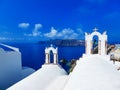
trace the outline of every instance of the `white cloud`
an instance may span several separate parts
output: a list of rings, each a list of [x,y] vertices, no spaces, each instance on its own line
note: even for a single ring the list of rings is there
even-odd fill
[[[59,31],[53,27],[52,26],[50,32],[44,33],[43,33],[40,31],[38,31],[42,28],[42,24],[35,24],[35,26],[31,33],[24,33],[24,36],[29,36],[33,37],[40,36],[44,38],[49,38],[56,39],[54,38],[59,39],[79,39],[77,38],[81,36],[78,35],[81,35],[82,37],[83,32],[81,28],[79,28],[75,30],[74,30],[70,28],[65,28],[60,31]]]
[[[0,37],[1,42],[3,40],[14,40],[14,38],[6,37]]]
[[[18,24],[19,29],[20,28],[24,28],[24,29],[29,27],[30,24],[28,23],[22,23]]]
[[[35,30],[37,30],[41,28],[42,28],[42,24],[38,24],[40,23],[36,24],[35,25]]]
[[[44,34],[44,36],[52,38],[57,36],[57,30],[53,27],[51,27],[51,31],[48,33]]]
[[[45,34],[44,35],[44,36],[49,38],[53,38],[66,39],[77,39],[78,38],[78,34],[73,30],[70,28],[66,28],[59,32],[53,27],[52,27],[50,32]]]
[[[75,32],[73,30],[69,28],[64,28],[66,29],[63,29],[61,33],[64,34],[71,34]]]
[[[74,32],[75,31],[69,28],[67,28],[63,29],[61,32],[60,31],[58,35],[62,35],[60,36],[63,37],[65,39],[74,39],[78,37],[78,34]]]
[[[32,33],[33,36],[40,36],[41,32],[40,33],[39,29],[42,28],[42,24],[35,24],[35,27]]]
[[[24,36],[31,36],[36,37],[37,36],[41,36],[41,32],[38,30],[42,28],[42,24],[38,24],[40,23],[36,24],[35,25],[35,26],[32,32],[33,33],[26,34],[28,33],[24,33]]]
[[[6,40],[8,38],[4,37],[0,37],[0,40]]]
[[[33,36],[31,33],[27,34],[28,33],[24,33],[24,36]]]

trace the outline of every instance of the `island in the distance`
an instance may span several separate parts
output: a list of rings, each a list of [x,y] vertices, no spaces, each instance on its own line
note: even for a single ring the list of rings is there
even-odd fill
[[[52,44],[58,46],[85,46],[85,41],[83,40],[69,39],[51,39],[46,41],[41,41],[38,43],[47,44]]]

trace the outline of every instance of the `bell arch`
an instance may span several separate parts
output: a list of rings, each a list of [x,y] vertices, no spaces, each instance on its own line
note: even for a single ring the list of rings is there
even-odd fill
[[[105,31],[103,34],[102,34],[97,31],[98,29],[95,28],[93,33],[89,34],[91,33],[85,33],[85,37],[86,49],[86,54],[89,54],[87,55],[92,54],[94,53],[92,53],[93,41],[93,37],[96,36],[98,37],[98,54],[101,55],[106,55],[107,47],[107,43],[106,45],[107,40],[107,36]]]
[[[98,54],[99,52],[99,46],[98,48],[99,44],[99,37],[95,35],[94,34],[92,41],[92,54]]]
[[[54,48],[51,44],[51,47],[46,48],[45,51],[45,64],[49,64],[53,63],[54,64],[58,64],[58,48]],[[51,52],[53,53],[53,60],[51,60],[51,56],[50,58],[51,54],[50,56]],[[51,62],[52,61],[54,62]]]

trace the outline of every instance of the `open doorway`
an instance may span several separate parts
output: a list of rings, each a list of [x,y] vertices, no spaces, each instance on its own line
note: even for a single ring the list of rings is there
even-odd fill
[[[98,53],[99,49],[99,38],[96,34],[94,37],[93,35],[92,44],[92,54],[98,54],[99,52]]]
[[[52,55],[54,55],[52,50],[50,50],[50,55],[49,53],[50,57],[50,63],[54,63],[54,56]]]

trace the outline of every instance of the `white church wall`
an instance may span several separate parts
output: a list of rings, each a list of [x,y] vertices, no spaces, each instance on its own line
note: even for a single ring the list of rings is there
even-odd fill
[[[4,49],[0,48],[0,90],[4,90],[17,82],[29,75],[33,73],[34,71],[36,71],[31,68],[22,68],[22,64],[21,53],[20,54],[19,49],[14,47],[3,44],[0,43],[0,45],[1,45],[10,49],[12,50],[10,51],[5,51]]]
[[[10,52],[4,51],[2,48],[0,51],[0,88],[2,89],[6,89],[4,88],[8,87],[21,79],[21,72],[20,72],[22,68],[21,67],[21,53],[20,52],[8,51]]]
[[[42,68],[37,71],[26,78],[17,83],[6,90],[45,90],[45,88],[47,88],[50,84],[51,83],[60,76],[67,75],[67,74],[64,69],[63,70],[60,66],[59,68],[59,65],[49,64],[45,64],[47,65],[43,65]]]
[[[102,55],[106,55],[106,48],[107,36],[105,31],[103,34],[102,34],[96,31],[97,30],[95,27],[94,32],[90,33],[92,34],[85,33],[86,49],[86,54],[88,55],[92,54],[93,38],[95,36],[99,37],[98,38],[98,54]]]
[[[54,64],[58,64],[58,48],[54,48],[52,44],[51,46],[46,48],[45,51],[45,64],[49,64],[53,63]],[[53,62],[51,62],[50,58],[51,60],[50,56],[51,50],[53,54]]]

